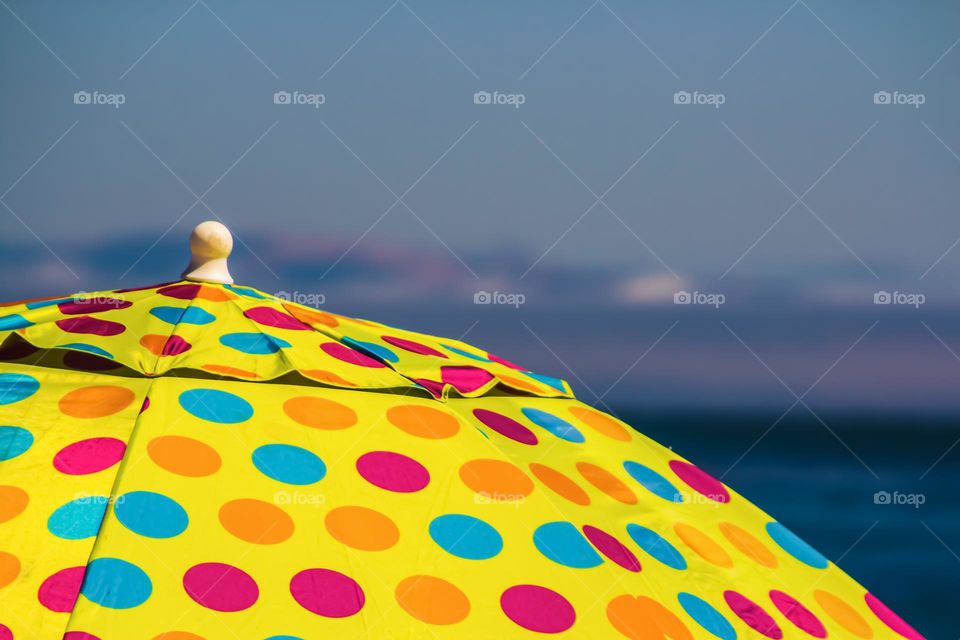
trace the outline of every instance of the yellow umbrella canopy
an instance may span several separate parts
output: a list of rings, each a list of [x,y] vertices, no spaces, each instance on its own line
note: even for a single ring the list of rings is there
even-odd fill
[[[565,381],[540,375],[467,344],[319,311],[229,281],[229,275],[212,268],[198,281],[13,303],[0,311],[0,639],[288,640],[330,638],[625,638],[655,640],[766,638],[922,638],[909,625],[812,547],[717,479],[617,419],[576,400]]]

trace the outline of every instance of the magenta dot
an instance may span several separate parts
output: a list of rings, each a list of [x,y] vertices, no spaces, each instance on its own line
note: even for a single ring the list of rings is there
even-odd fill
[[[202,287],[197,284],[178,284],[161,288],[156,291],[157,294],[183,300],[191,300],[195,298]]]
[[[111,298],[100,298],[94,297],[64,302],[57,305],[62,314],[73,315],[91,313],[95,313],[127,308],[131,306],[132,302]]]
[[[450,385],[461,394],[468,394],[483,387],[493,380],[494,376],[486,370],[477,367],[469,366],[443,366],[441,369],[441,378],[444,383]]]
[[[428,355],[447,359],[445,354],[426,345],[406,339],[384,335],[380,337],[387,343],[404,350],[422,355]]]
[[[84,475],[98,472],[108,468],[119,462],[124,455],[126,446],[123,441],[113,438],[100,437],[83,440],[70,444],[59,451],[55,456],[53,462],[54,466],[58,471],[70,475]]]
[[[612,535],[602,530],[592,526],[586,525],[582,527],[584,534],[591,543],[605,556],[615,563],[628,570],[634,572],[639,572],[641,569],[641,564],[634,554],[624,545]]]
[[[95,318],[88,316],[79,316],[58,320],[55,324],[62,330],[67,333],[99,335],[104,336],[113,336],[123,333],[126,329],[125,325],[115,322]]]
[[[791,622],[799,628],[812,636],[819,638],[827,638],[827,633],[825,628],[818,618],[798,601],[787,593],[773,589],[769,595],[776,608]]]
[[[144,399],[144,400],[140,409],[139,413],[144,413],[150,406],[150,399],[147,395]]]
[[[443,398],[443,393],[444,383],[423,378],[418,379],[414,379],[413,381],[431,393],[435,398]]]
[[[500,364],[509,368],[519,371],[527,371],[527,369],[523,367],[505,359],[497,356],[491,353],[487,354],[488,359],[492,361]]]
[[[409,493],[419,491],[426,487],[430,480],[430,475],[426,468],[415,460],[402,454],[386,451],[374,451],[363,455],[356,461],[356,467],[361,476],[370,483],[383,489],[396,492]]]
[[[12,632],[6,625],[0,624],[0,640],[15,640]]]
[[[86,567],[80,566],[64,569],[57,572],[45,579],[39,588],[37,597],[41,605],[54,612],[69,612],[73,610],[80,590]]]
[[[576,620],[576,613],[572,605],[560,594],[547,588],[535,585],[516,585],[503,592],[500,600],[501,608],[507,617],[518,625],[531,631],[543,633],[560,633],[570,628]]]
[[[312,328],[288,314],[273,308],[264,306],[252,308],[244,311],[244,316],[259,324],[275,328],[294,330],[312,330]]]
[[[166,341],[160,355],[165,356],[174,356],[179,355],[191,349],[192,345],[183,338],[176,335],[170,335]]]
[[[475,409],[473,412],[474,416],[484,424],[502,435],[520,443],[530,445],[534,445],[538,443],[536,435],[530,430],[518,422],[504,415],[489,410],[481,409]]]
[[[694,490],[711,500],[721,503],[730,503],[730,494],[722,483],[709,474],[690,463],[679,460],[672,460],[668,464],[675,474],[684,482]]]
[[[773,618],[758,605],[749,599],[735,591],[730,590],[724,592],[724,598],[727,604],[734,613],[748,626],[766,637],[779,640],[783,637],[783,633]]]
[[[70,631],[64,635],[62,640],[100,640],[100,638],[91,634],[81,631]],[[0,636],[0,640],[2,640],[2,636]]]
[[[876,616],[880,620],[888,627],[897,633],[909,640],[925,640],[922,636],[894,612],[871,593],[866,593],[864,597],[867,605]]]
[[[333,342],[329,342],[320,345],[320,348],[329,355],[337,359],[354,365],[373,368],[382,368],[386,366],[383,363],[356,350],[339,343]]]
[[[203,563],[190,568],[183,577],[183,585],[186,592],[192,599],[205,608],[223,612],[233,612],[247,609],[255,603],[259,596],[259,589],[253,578],[243,571],[230,565],[221,563]]]
[[[364,607],[365,595],[359,584],[351,578],[341,573],[332,570],[316,568],[301,571],[292,578],[290,584],[291,594],[300,606],[315,614],[331,618],[342,618],[354,615]]]

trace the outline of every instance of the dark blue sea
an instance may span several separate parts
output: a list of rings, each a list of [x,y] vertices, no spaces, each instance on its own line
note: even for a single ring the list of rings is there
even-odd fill
[[[669,411],[621,410],[615,412],[629,424],[704,468],[786,525],[834,561],[930,639],[959,637],[960,625],[956,601],[960,586],[960,443],[960,416],[819,415],[823,422],[798,408],[772,428],[779,415]]]

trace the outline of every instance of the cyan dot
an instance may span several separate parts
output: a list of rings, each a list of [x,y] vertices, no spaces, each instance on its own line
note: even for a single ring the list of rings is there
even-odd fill
[[[81,593],[89,600],[103,607],[113,609],[129,609],[143,604],[152,594],[152,582],[144,571],[132,563],[115,558],[98,558],[89,563],[86,569]]]
[[[208,324],[215,321],[216,317],[212,314],[198,307],[191,307],[159,306],[150,310],[150,314],[164,322],[174,325],[179,324],[202,325]]]
[[[224,284],[223,287],[239,295],[254,299],[268,299],[266,296],[250,288],[232,285],[228,284]]]
[[[274,354],[283,348],[288,348],[292,345],[285,340],[259,332],[251,332],[249,333],[232,333],[221,336],[220,341],[223,345],[243,353],[258,355]]]
[[[0,330],[5,331],[18,329],[32,326],[34,323],[28,320],[19,314],[13,314],[0,317]]]
[[[737,640],[737,634],[734,628],[718,610],[704,600],[690,593],[680,592],[678,596],[678,601],[686,613],[705,630],[721,640]]]
[[[356,340],[347,337],[343,337],[342,342],[353,348],[366,353],[374,357],[387,362],[399,362],[399,357],[393,351],[381,345],[374,343]]]
[[[682,570],[687,568],[687,564],[684,558],[672,544],[653,530],[634,524],[628,524],[627,532],[637,545],[648,554],[665,565],[674,569]]]
[[[32,396],[38,390],[40,385],[37,379],[29,375],[14,373],[2,373],[0,376],[0,405],[12,404]]]
[[[255,466],[260,472],[269,477],[280,482],[296,485],[308,485],[320,481],[326,474],[326,466],[320,458],[306,449],[286,444],[268,444],[258,448],[253,452],[252,459]]]
[[[559,564],[574,568],[589,568],[599,566],[604,561],[590,543],[585,539],[576,526],[569,522],[559,521],[545,524],[537,528],[533,535],[533,541],[538,550],[547,558]]]
[[[524,408],[520,410],[528,419],[557,437],[570,442],[583,443],[585,439],[582,433],[570,423],[548,412],[533,408]]]
[[[55,299],[37,301],[26,303],[26,308],[31,310],[75,301],[76,298],[70,297]]]
[[[183,409],[196,417],[207,421],[224,424],[233,424],[247,421],[253,414],[253,408],[246,400],[234,394],[214,389],[198,388],[182,392],[179,397],[179,402]]]
[[[453,353],[472,359],[479,361],[486,362],[492,362],[489,358],[477,355],[463,350],[458,348],[446,345],[440,345],[444,348]]]
[[[59,345],[59,348],[76,350],[78,351],[82,351],[103,357],[111,360],[115,358],[111,353],[99,347],[83,343],[69,343],[67,344]]]
[[[522,373],[525,375],[551,387],[561,392],[566,392],[562,379],[542,374],[527,371]]]
[[[629,475],[646,489],[659,497],[672,502],[683,502],[683,497],[676,487],[660,474],[646,466],[636,462],[631,461],[627,461],[622,465]]]
[[[93,537],[98,533],[109,499],[105,496],[87,496],[70,501],[56,509],[48,518],[47,527],[52,534],[58,537],[69,540],[77,540]]]
[[[135,533],[149,538],[169,538],[180,534],[186,529],[189,521],[186,511],[174,500],[161,494],[147,491],[137,491],[124,494],[118,497],[114,505],[114,511],[120,523]]]
[[[778,522],[771,522],[766,525],[767,533],[783,550],[798,560],[814,568],[823,569],[827,568],[829,561],[821,554],[797,535]]]
[[[429,533],[432,538],[439,546],[452,555],[465,559],[478,560],[488,559],[495,556],[502,550],[503,544],[502,536],[492,526],[477,518],[461,514],[447,514],[435,518],[429,526]]]
[[[24,428],[13,426],[0,426],[0,461],[10,460],[26,452],[32,445],[34,441],[32,433]]]

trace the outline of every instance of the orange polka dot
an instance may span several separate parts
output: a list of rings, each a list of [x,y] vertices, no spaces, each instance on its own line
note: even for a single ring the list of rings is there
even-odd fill
[[[621,634],[632,640],[694,640],[694,636],[678,617],[658,602],[645,596],[622,595],[611,600],[607,607],[606,613],[609,621]]]
[[[332,314],[312,309],[292,305],[282,304],[283,308],[294,317],[298,320],[309,325],[320,324],[331,328],[339,326],[339,322]]]
[[[612,498],[624,504],[636,504],[638,500],[637,496],[630,488],[611,473],[600,467],[591,463],[583,462],[578,462],[576,466],[578,470],[588,482]]]
[[[192,633],[180,631],[172,631],[168,632],[162,633],[154,637],[153,640],[205,640],[203,637]]]
[[[826,591],[816,590],[814,594],[814,598],[827,614],[839,625],[859,638],[868,639],[873,637],[873,633],[867,622],[848,604],[836,596]]]
[[[459,432],[459,423],[456,418],[444,411],[431,407],[416,405],[397,405],[389,408],[386,413],[387,417],[391,424],[412,435],[430,439],[440,439],[452,437]]]
[[[19,559],[15,556],[6,552],[0,552],[0,589],[12,583],[19,574],[21,567]]]
[[[572,414],[588,426],[606,436],[619,441],[631,441],[631,436],[629,430],[620,424],[613,418],[597,411],[586,407],[573,406],[569,410]]]
[[[398,584],[395,593],[396,600],[404,610],[415,618],[429,624],[440,625],[448,625],[460,622],[466,618],[470,611],[470,603],[467,597],[459,588],[447,581],[436,577],[425,575],[415,575],[405,579]]]
[[[719,526],[720,531],[730,543],[745,555],[756,562],[764,566],[772,568],[778,566],[778,559],[757,538],[742,528],[732,523],[722,522]]]
[[[562,497],[576,504],[584,506],[589,505],[590,501],[589,495],[576,483],[560,472],[555,470],[548,466],[536,463],[530,463],[529,468],[534,475],[549,488]]]
[[[116,386],[101,385],[80,388],[67,393],[60,399],[59,404],[60,411],[70,416],[78,418],[99,418],[115,414],[130,405],[136,399],[133,391],[127,388]]]
[[[221,459],[218,453],[209,445],[191,438],[180,436],[169,435],[155,438],[148,443],[147,448],[149,457],[160,467],[172,473],[190,477],[201,477],[211,475],[221,468]]]
[[[29,497],[27,493],[18,487],[10,486],[0,486],[0,523],[10,520],[22,513],[26,507],[29,501]]]
[[[356,384],[331,372],[324,370],[312,369],[308,370],[302,369],[298,372],[307,377],[322,382],[334,385],[346,387],[356,387]]]
[[[499,379],[504,383],[510,386],[520,389],[536,393],[543,392],[543,387],[515,377],[504,374],[498,374]]]
[[[476,459],[462,465],[459,472],[460,478],[469,489],[496,502],[512,502],[531,494],[534,489],[534,485],[532,481],[524,472],[514,465],[508,462],[494,459]]]
[[[201,366],[205,370],[213,373],[250,379],[255,379],[261,377],[257,373],[250,371],[229,366],[214,364],[206,364]]]
[[[162,355],[166,343],[169,336],[157,334],[147,334],[142,336],[139,343],[151,353],[158,356]]]
[[[224,528],[233,535],[242,540],[257,544],[276,544],[286,540],[294,533],[294,523],[288,514],[278,507],[269,503],[254,499],[239,499],[224,504],[219,511],[219,519]]]
[[[399,531],[391,519],[377,511],[365,507],[355,506],[345,506],[333,509],[325,516],[325,525],[329,533],[336,539],[342,543],[353,548],[368,551],[378,551],[387,549],[393,546],[399,540]]]
[[[357,415],[355,411],[346,405],[322,398],[305,396],[288,399],[283,406],[284,412],[297,423],[308,427],[327,430],[336,430],[350,427],[357,423]]]
[[[228,290],[220,287],[204,286],[200,286],[195,296],[195,299],[201,299],[216,302],[221,302],[236,299],[236,295]]]
[[[684,523],[675,523],[674,530],[686,545],[708,562],[718,566],[728,568],[733,566],[732,560],[725,550],[704,533],[692,526]]]

